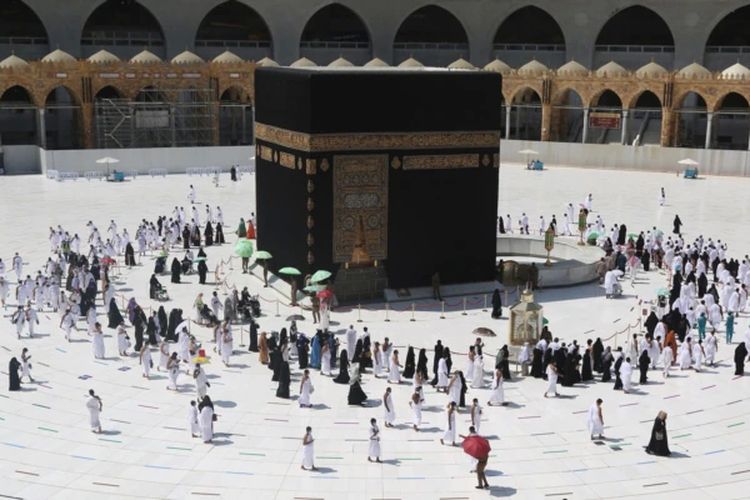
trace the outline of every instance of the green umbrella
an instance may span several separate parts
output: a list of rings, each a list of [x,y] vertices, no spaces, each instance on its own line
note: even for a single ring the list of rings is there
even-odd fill
[[[597,231],[592,231],[588,234],[587,239],[598,239],[600,235]]]
[[[311,293],[316,293],[325,289],[326,287],[323,285],[309,285],[302,289],[306,292]]]
[[[329,279],[332,275],[329,271],[321,270],[317,270],[311,277],[310,281],[315,284],[325,280]]]
[[[255,255],[257,261],[258,260],[267,260],[272,258],[272,256],[269,252],[262,250],[258,250]]]
[[[633,233],[629,233],[627,237],[630,239],[631,238],[635,240],[639,237],[639,234]]]
[[[542,324],[545,325],[549,324],[549,322],[547,318],[543,317],[542,320]]]
[[[198,257],[193,260],[196,262],[206,261],[208,259],[205,257]]]
[[[234,249],[237,255],[243,258],[250,258],[253,254],[254,249],[252,241],[245,238],[240,238],[236,243]]]
[[[302,274],[299,270],[293,267],[284,267],[280,269],[279,269],[278,273],[283,275],[294,276],[298,276]]]
[[[671,293],[665,288],[660,288],[657,292],[657,296],[667,296]]]

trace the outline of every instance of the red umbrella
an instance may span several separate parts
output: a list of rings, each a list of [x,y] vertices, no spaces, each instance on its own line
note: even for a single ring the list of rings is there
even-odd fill
[[[333,293],[330,289],[325,289],[317,293],[318,298],[323,299],[321,300],[326,300],[332,297]]]
[[[478,435],[471,435],[463,440],[462,446],[465,453],[478,460],[487,458],[491,449],[489,442],[485,438]]]

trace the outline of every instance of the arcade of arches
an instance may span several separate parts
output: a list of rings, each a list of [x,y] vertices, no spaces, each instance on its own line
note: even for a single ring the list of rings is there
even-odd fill
[[[647,71],[608,73],[568,67],[556,71],[533,65],[516,70],[503,68],[503,138],[516,139],[603,144],[608,143],[730,149],[748,149],[750,134],[750,75],[732,77],[725,74],[692,74],[683,72]],[[238,60],[234,62],[197,62],[190,64],[117,62],[98,64],[86,61],[34,62],[0,69],[0,140],[4,144],[33,144],[56,149],[96,147],[101,106],[118,101],[136,101],[141,90],[151,87],[163,98],[165,111],[180,105],[181,92],[194,88],[206,89],[210,136],[203,142],[218,145],[252,144],[254,63]]]

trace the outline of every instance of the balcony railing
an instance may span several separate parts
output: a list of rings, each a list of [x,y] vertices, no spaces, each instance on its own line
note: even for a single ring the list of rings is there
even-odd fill
[[[705,52],[708,53],[733,54],[750,54],[750,46],[706,46]]]
[[[300,48],[317,49],[370,49],[370,42],[352,42],[330,41],[300,41]]]
[[[493,49],[497,51],[544,51],[565,52],[565,44],[534,44],[512,43],[497,43],[493,45]]]
[[[13,37],[0,37],[0,44],[7,45],[48,45],[48,39],[45,37],[36,37],[17,36]]]
[[[393,48],[404,50],[468,50],[468,43],[449,43],[441,42],[437,43],[427,42],[409,42],[405,43],[395,43]]]
[[[271,40],[224,40],[204,39],[195,41],[196,47],[211,47],[234,48],[271,48]]]
[[[600,52],[616,52],[639,53],[674,53],[674,46],[646,45],[595,45],[595,51]]]
[[[164,41],[161,33],[151,32],[106,31],[98,31],[85,33],[81,40],[81,45],[110,46],[164,46]]]

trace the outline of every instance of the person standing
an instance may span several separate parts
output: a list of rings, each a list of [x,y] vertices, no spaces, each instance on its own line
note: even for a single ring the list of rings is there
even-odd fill
[[[193,399],[192,401],[191,399],[188,414],[189,427],[191,431],[191,437],[195,438],[200,436],[200,430],[199,415],[196,403]]]
[[[368,461],[372,462],[374,457],[376,463],[381,463],[380,432],[375,418],[371,418],[370,423],[369,436],[369,440]]]
[[[481,422],[482,409],[479,403],[477,398],[474,398],[470,410],[471,424],[477,433],[479,431]]]
[[[302,470],[309,470],[313,471],[317,470],[314,464],[314,439],[312,433],[312,428],[309,426],[306,427],[306,432],[303,438],[302,445],[303,443],[303,459],[301,467]]]
[[[28,377],[29,382],[33,383],[34,381],[30,374],[31,366],[31,361],[30,363],[31,356],[28,352],[28,348],[23,348],[21,355],[21,367],[22,373],[21,373],[19,381],[22,382],[24,377]]]
[[[663,207],[665,204],[666,200],[666,196],[664,187],[662,187],[660,188],[659,199],[659,205]]]
[[[32,306],[30,302],[29,302],[25,311],[25,320],[28,325],[29,338],[32,338],[34,334],[35,326],[40,324],[38,317],[37,311]],[[41,304],[39,301],[37,304],[39,307]]]
[[[415,431],[419,431],[419,426],[421,425],[422,411],[422,405],[424,401],[422,394],[422,386],[417,386],[414,390],[409,403],[412,409],[413,415],[413,428]]]
[[[735,368],[735,376],[744,376],[744,366],[745,360],[748,355],[748,351],[746,347],[745,342],[739,342],[735,350],[734,356]]]
[[[16,357],[12,357],[9,363],[8,375],[9,377],[9,391],[21,391],[21,384],[19,374],[19,370],[21,367],[21,363],[19,363]]]
[[[399,359],[399,354],[398,350],[394,350],[391,358],[390,367],[388,378],[388,383],[394,384],[401,384],[401,376],[400,369],[401,367]]]
[[[487,480],[485,472],[488,461],[488,455],[475,457],[476,463],[475,468],[477,476],[478,484],[475,488],[478,489],[489,489],[489,484]],[[469,431],[469,437],[477,435],[476,429],[472,426],[470,426]]]
[[[25,324],[26,318],[25,312],[22,306],[19,306],[17,310],[13,314],[11,317],[11,322],[16,326],[17,338],[20,339]]]
[[[558,370],[554,361],[552,361],[547,365],[546,372],[548,383],[547,389],[545,391],[544,396],[546,399],[551,391],[557,398],[559,395],[557,391]]]
[[[646,453],[661,456],[670,456],[671,453],[668,447],[668,442],[666,424],[667,413],[663,411],[660,411],[655,420],[652,429],[650,441],[646,449]]]
[[[712,367],[715,365],[715,357],[718,351],[718,342],[714,331],[713,330],[706,340],[705,350],[706,358],[706,364]]]
[[[207,444],[212,442],[213,435],[214,431],[213,427],[213,423],[215,419],[214,406],[209,396],[206,395],[202,400],[198,406],[201,435],[203,442]]]
[[[179,373],[179,368],[180,362],[178,358],[177,352],[173,352],[169,358],[167,365],[167,368],[169,380],[168,390],[172,390],[177,391],[178,389],[177,385],[177,381]]]
[[[445,444],[445,440],[451,442],[451,446],[456,446],[456,402],[451,401],[446,408],[447,426],[443,438],[439,439],[441,444]]]
[[[103,359],[105,356],[105,352],[104,337],[101,324],[97,322],[94,324],[94,328],[92,332],[92,345],[94,357],[96,359]]]
[[[102,431],[100,419],[100,414],[103,409],[103,404],[101,398],[95,394],[94,389],[89,389],[89,397],[87,400],[86,405],[90,418],[90,426],[93,433],[101,433]]]
[[[491,317],[494,319],[498,319],[502,317],[502,301],[500,291],[499,289],[495,289],[493,293],[492,300],[492,308]]]
[[[501,405],[506,405],[504,398],[504,390],[503,383],[504,381],[502,371],[500,368],[496,368],[493,380],[493,385],[491,394],[488,402],[488,406]]]
[[[383,399],[384,408],[385,412],[384,419],[384,423],[385,427],[393,427],[394,422],[396,416],[392,398],[392,391],[390,387],[387,387],[384,394]]]
[[[311,394],[314,390],[311,382],[309,370],[305,368],[302,379],[300,383],[299,395],[299,406],[305,408],[312,408],[311,399]]]
[[[196,191],[192,184],[191,186],[190,184],[187,197],[190,204],[195,204],[196,200]]]
[[[600,398],[595,401],[589,409],[587,423],[590,434],[591,440],[595,439],[594,435],[598,435],[598,439],[603,439],[603,431],[604,427],[602,407],[603,400]]]

